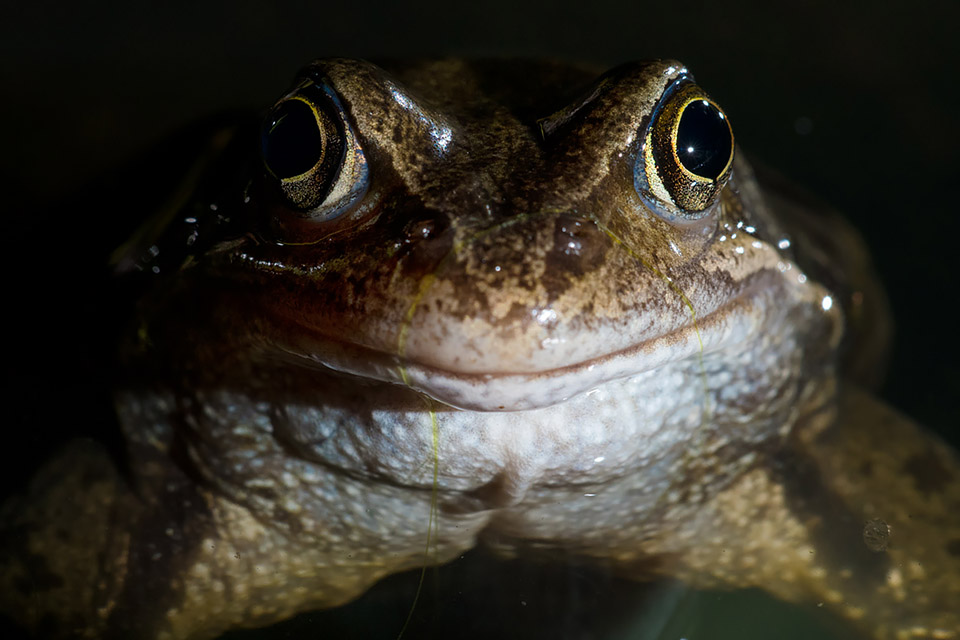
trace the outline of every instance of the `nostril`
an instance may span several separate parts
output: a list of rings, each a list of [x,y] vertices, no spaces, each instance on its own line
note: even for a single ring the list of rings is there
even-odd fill
[[[420,219],[409,222],[404,229],[404,235],[405,239],[408,243],[420,240],[428,239],[434,235],[437,231],[438,226],[435,220],[431,219]]]
[[[601,233],[593,220],[583,217],[570,214],[563,214],[558,217],[555,224],[552,259],[560,261],[565,268],[579,271],[585,266],[598,260],[609,243],[605,234]]]
[[[435,239],[443,233],[450,225],[449,215],[435,209],[422,207],[422,203],[412,201],[399,212],[398,221],[407,220],[398,234],[398,241],[409,245],[416,244],[425,240]]]
[[[571,218],[564,216],[557,220],[555,239],[557,249],[566,255],[573,256],[580,255],[584,245],[584,237],[588,232],[585,225],[592,225],[592,223],[584,219],[578,218]]]
[[[444,213],[435,210],[420,208],[409,212],[408,219],[401,228],[394,230],[395,238],[394,243],[395,257],[402,260],[404,273],[412,277],[421,277],[436,270],[441,261],[451,252],[453,241],[449,219]]]

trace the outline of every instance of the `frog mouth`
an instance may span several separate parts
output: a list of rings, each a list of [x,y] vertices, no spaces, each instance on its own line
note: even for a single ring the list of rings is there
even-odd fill
[[[707,355],[722,349],[744,344],[770,323],[782,320],[776,310],[781,307],[768,278],[761,277],[741,291],[737,297],[702,317],[694,319],[671,331],[637,342],[629,347],[564,365],[524,371],[470,371],[448,366],[441,360],[389,354],[353,344],[324,342],[323,347],[313,344],[310,348],[287,352],[302,363],[305,357],[315,366],[362,378],[402,385],[453,408],[477,411],[519,411],[543,408],[562,403],[611,383],[678,363],[695,379],[705,375],[704,360]],[[603,331],[595,331],[581,338],[603,342]]]
[[[761,305],[754,304],[748,295],[732,301],[704,317],[663,335],[642,341],[627,348],[568,365],[539,371],[523,372],[491,372],[481,373],[456,371],[409,360],[397,365],[393,379],[440,402],[460,409],[486,411],[516,411],[542,408],[562,403],[576,396],[589,393],[607,384],[659,369],[672,363],[682,363],[697,377],[704,375],[704,356],[721,348],[746,341],[752,333],[766,321],[767,315]]]

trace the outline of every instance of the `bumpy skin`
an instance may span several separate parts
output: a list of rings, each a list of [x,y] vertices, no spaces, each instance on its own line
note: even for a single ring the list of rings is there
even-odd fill
[[[206,639],[230,628],[268,624],[301,611],[344,604],[390,573],[449,559],[484,542],[507,554],[559,550],[598,560],[631,578],[677,576],[697,586],[761,587],[787,600],[824,604],[875,638],[957,638],[960,625],[960,468],[955,453],[837,377],[845,316],[866,325],[884,305],[863,272],[862,250],[843,248],[843,270],[836,270],[811,224],[779,195],[765,201],[749,166],[739,159],[715,206],[698,218],[671,217],[636,194],[634,171],[647,128],[667,86],[685,70],[676,62],[627,65],[600,77],[560,64],[445,61],[392,65],[389,72],[365,62],[334,60],[311,64],[337,95],[371,178],[362,200],[338,217],[318,222],[295,216],[277,201],[257,162],[236,160],[250,132],[241,127],[195,186],[196,196],[174,214],[201,220],[150,283],[122,352],[128,376],[117,394],[117,409],[128,445],[128,474],[121,473],[95,444],[79,445],[60,455],[36,479],[28,496],[4,506],[0,606],[25,625],[49,636]],[[178,247],[169,223],[141,245]],[[871,370],[870,356],[859,355],[848,370]],[[830,220],[837,237],[856,238],[840,223]],[[857,353],[879,351],[853,339]]]

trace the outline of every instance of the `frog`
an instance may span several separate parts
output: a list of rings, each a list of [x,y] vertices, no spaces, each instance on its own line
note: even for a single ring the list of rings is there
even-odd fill
[[[738,150],[730,118],[680,61],[660,60],[624,64],[607,71],[553,61],[439,59],[384,62],[331,58],[309,63],[267,113],[214,126],[183,183],[111,258],[114,270],[137,294],[129,325],[118,340],[119,371],[114,402],[124,446],[119,456],[94,441],[75,441],[39,470],[27,492],[3,505],[0,611],[43,637],[202,639],[352,602],[388,576],[452,561],[479,546],[501,557],[574,558],[631,580],[677,579],[696,588],[760,588],[787,602],[818,604],[867,639],[960,638],[960,467],[955,450],[872,395],[887,339],[885,300],[860,237],[843,219],[754,168]]]

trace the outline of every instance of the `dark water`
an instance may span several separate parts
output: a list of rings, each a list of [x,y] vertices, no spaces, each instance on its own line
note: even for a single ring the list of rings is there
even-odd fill
[[[305,614],[267,631],[257,630],[226,633],[221,640],[249,640],[308,637],[320,631],[328,638],[396,638],[410,617],[402,638],[481,640],[489,638],[513,639],[620,640],[767,640],[772,637],[788,640],[804,640],[815,637],[825,640],[839,640],[850,637],[847,627],[814,607],[789,606],[759,591],[695,591],[675,582],[649,584],[617,579],[601,568],[578,565],[574,562],[545,565],[523,560],[499,561],[483,551],[475,551],[440,569],[427,569],[419,598],[412,607],[420,578],[419,571],[389,578],[353,604],[333,611]]]

